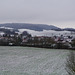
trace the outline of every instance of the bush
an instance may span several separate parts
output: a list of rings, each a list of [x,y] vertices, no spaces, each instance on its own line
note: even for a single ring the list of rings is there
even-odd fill
[[[72,42],[72,46],[75,47],[75,39],[73,39]]]

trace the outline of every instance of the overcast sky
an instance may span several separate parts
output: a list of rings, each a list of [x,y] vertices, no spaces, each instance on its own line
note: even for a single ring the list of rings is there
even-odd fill
[[[26,23],[41,24],[45,24],[54,25],[62,28],[66,27],[70,27],[75,28],[75,0],[0,0],[0,23],[10,23],[8,22],[13,23],[20,23],[18,22],[23,23],[21,22]]]

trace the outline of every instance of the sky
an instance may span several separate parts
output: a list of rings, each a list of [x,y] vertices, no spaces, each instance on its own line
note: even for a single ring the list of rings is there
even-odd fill
[[[54,25],[61,28],[68,28],[72,27],[70,28],[75,28],[75,0],[0,0],[0,23],[28,23],[39,24],[43,24]]]

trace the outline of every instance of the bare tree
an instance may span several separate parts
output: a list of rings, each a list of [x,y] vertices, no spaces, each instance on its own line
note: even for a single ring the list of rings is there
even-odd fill
[[[70,52],[67,59],[66,64],[66,71],[67,71],[69,75],[75,75],[75,52],[74,51],[70,51]]]

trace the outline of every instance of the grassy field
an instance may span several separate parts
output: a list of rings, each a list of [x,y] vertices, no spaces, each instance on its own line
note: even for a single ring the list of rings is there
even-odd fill
[[[7,47],[3,46],[0,46],[0,75],[66,75],[67,73],[65,69],[65,63],[67,55],[69,51],[67,50],[61,50],[47,49],[39,48],[23,47],[11,47],[5,46]]]

